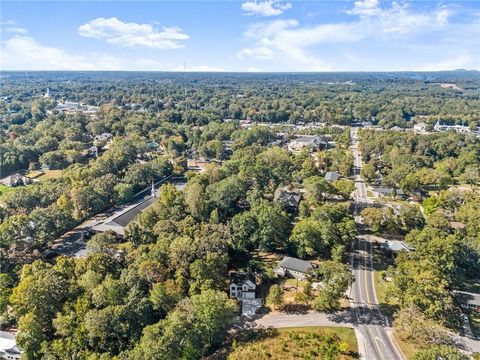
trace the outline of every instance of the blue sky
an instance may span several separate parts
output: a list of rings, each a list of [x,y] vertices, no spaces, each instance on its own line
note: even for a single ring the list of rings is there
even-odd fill
[[[260,0],[230,1],[85,1],[81,2],[69,1],[1,1],[0,64],[2,70],[148,70],[183,71],[184,61],[187,71],[382,71],[417,70],[433,71],[462,68],[480,70],[480,1],[383,1],[379,0],[295,1]]]

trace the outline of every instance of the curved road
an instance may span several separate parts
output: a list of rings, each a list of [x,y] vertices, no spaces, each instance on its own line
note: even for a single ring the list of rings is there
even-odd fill
[[[372,245],[369,234],[363,236],[359,236],[354,246],[354,250],[352,254],[351,264],[354,280],[351,289],[350,301],[358,331],[361,336],[358,340],[359,346],[364,348],[363,355],[368,360],[404,360],[403,356],[393,341],[392,334],[387,318],[381,314],[375,291],[372,251]],[[351,132],[352,144],[351,148],[354,159],[355,203],[355,219],[358,224],[361,224],[361,219],[359,213],[362,207],[371,203],[367,196],[365,184],[360,174],[362,164],[358,149],[357,128],[352,128]]]

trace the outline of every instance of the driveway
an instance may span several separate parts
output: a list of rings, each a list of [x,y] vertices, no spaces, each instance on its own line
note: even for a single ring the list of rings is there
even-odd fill
[[[276,312],[277,313],[270,313],[254,321],[256,326],[279,328],[297,327],[333,326],[344,327],[355,327],[351,321],[351,315],[348,311],[331,314],[320,313],[312,311],[309,311],[303,314],[292,314]]]

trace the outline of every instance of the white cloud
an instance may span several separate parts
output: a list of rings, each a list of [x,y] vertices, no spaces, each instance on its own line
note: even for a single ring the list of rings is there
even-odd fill
[[[272,59],[274,54],[273,50],[268,47],[260,46],[252,48],[246,48],[241,50],[237,52],[237,58],[242,59],[249,57],[253,57],[257,59],[264,60]]]
[[[7,32],[21,34],[25,34],[29,31],[27,29],[20,27],[9,27],[4,30]]]
[[[354,14],[364,16],[371,16],[376,15],[381,11],[379,7],[379,3],[378,0],[359,0],[354,3],[354,7],[347,13]]]
[[[90,21],[80,26],[78,31],[81,36],[103,40],[111,44],[118,45],[124,47],[141,46],[150,48],[165,49],[176,49],[184,47],[181,41],[189,40],[189,35],[185,34],[179,27],[163,27],[161,32],[149,24],[140,24],[132,22],[127,23],[120,20],[115,17],[107,18],[100,17]]]
[[[157,59],[130,57],[129,56],[121,57],[110,54],[106,54],[91,52],[92,53],[78,54],[70,53],[62,49],[41,44],[31,37],[20,35],[16,35],[11,38],[3,42],[0,53],[0,68],[7,70],[153,70],[159,70],[164,71],[173,69],[172,65],[161,61]]]
[[[27,36],[16,35],[2,44],[2,51],[1,64],[3,69],[16,70],[76,70],[80,69],[85,70],[95,70],[100,68],[96,63],[95,59],[82,56],[77,56],[69,54],[62,50],[57,48],[41,45],[32,38]],[[103,58],[104,69],[112,66],[112,59]]]
[[[10,25],[14,25],[15,23],[14,21],[10,20],[4,20],[0,21],[0,26]]]
[[[254,0],[252,1],[247,1],[242,4],[241,7],[246,13],[246,15],[267,16],[265,17],[274,16],[282,15],[284,11],[289,9],[292,7],[291,3],[287,3],[281,4],[278,0],[258,1]]]
[[[326,23],[309,26],[303,26],[295,19],[286,19],[251,24],[243,35],[254,43],[237,52],[237,58],[243,59],[249,57],[260,59],[270,59],[278,57],[285,57],[304,70],[331,70],[333,66],[312,53],[312,47],[323,44],[337,45],[343,43],[349,44],[368,39],[388,41],[412,34],[416,35],[430,31],[438,31],[448,25],[448,21],[451,11],[445,7],[425,12],[411,11],[407,3],[402,5],[393,2],[391,6],[383,9],[379,7],[378,0],[356,1],[349,13],[359,17],[355,20],[336,23]]]

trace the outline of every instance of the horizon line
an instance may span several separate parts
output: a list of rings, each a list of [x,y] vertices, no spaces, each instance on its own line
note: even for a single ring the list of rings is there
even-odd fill
[[[480,72],[480,69],[460,69],[438,70],[343,70],[333,71],[329,70],[321,71],[243,71],[239,70],[235,71],[234,70],[212,71],[194,71],[172,70],[85,70],[81,69],[75,70],[50,70],[30,69],[26,70],[4,69],[0,69],[0,73],[3,72],[64,72],[92,72],[90,73],[99,72],[126,72],[124,73],[133,72],[158,73],[176,73],[180,74],[187,73],[211,73],[213,74],[218,73],[222,74],[235,73],[259,74],[263,73],[274,74],[284,74],[288,73],[293,74],[315,74],[338,73],[409,73],[413,72],[418,73],[428,73],[451,72]]]

